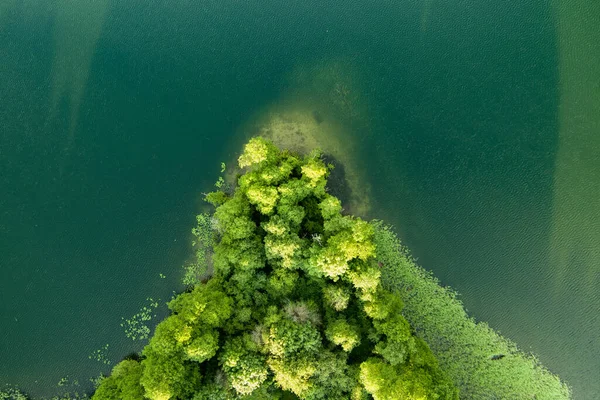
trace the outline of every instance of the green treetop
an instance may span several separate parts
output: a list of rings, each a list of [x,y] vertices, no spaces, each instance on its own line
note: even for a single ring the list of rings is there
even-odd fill
[[[116,365],[111,376],[103,381],[94,395],[94,400],[115,399],[270,399],[289,398],[312,399],[458,399],[458,391],[441,369],[426,343],[415,336],[401,312],[402,300],[381,286],[379,265],[374,261],[373,227],[360,219],[342,213],[341,201],[327,193],[328,168],[317,151],[305,157],[279,150],[264,138],[253,138],[237,161],[243,172],[232,195],[217,190],[206,197],[216,208],[212,223],[201,225],[214,230],[213,276],[205,283],[196,285],[192,291],[181,294],[169,303],[172,314],[158,325],[153,337],[143,351],[141,361],[127,360]]]

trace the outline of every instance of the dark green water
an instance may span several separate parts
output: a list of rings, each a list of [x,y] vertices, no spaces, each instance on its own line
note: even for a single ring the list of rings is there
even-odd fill
[[[501,4],[427,1],[399,1],[263,2],[209,1],[97,1],[90,3],[3,0],[0,4],[0,366],[0,383],[18,384],[38,396],[53,393],[61,377],[77,378],[81,383],[109,368],[87,356],[109,342],[108,357],[114,362],[141,345],[126,338],[119,324],[146,304],[146,297],[168,299],[181,278],[180,266],[189,254],[189,230],[201,205],[201,192],[208,191],[218,175],[220,161],[231,161],[248,134],[239,127],[278,104],[288,107],[310,98],[347,128],[340,139],[354,144],[357,165],[371,184],[371,215],[393,223],[420,263],[460,292],[469,311],[538,356],[545,365],[573,385],[576,399],[600,399],[600,160],[600,73],[598,6],[591,2],[508,1]]]

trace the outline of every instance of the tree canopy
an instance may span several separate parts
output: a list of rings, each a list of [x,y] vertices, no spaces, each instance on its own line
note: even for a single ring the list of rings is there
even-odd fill
[[[341,201],[328,193],[327,179],[331,166],[325,165],[319,152],[303,156],[279,149],[267,140],[258,137],[250,140],[238,161],[242,172],[232,193],[217,190],[206,197],[216,208],[209,224],[205,217],[199,219],[198,231],[210,229],[214,243],[212,251],[212,277],[173,299],[169,304],[171,314],[158,325],[140,360],[125,360],[115,366],[110,377],[104,379],[93,396],[94,400],[119,399],[167,400],[172,399],[332,399],[458,399],[458,391],[441,367],[425,341],[416,336],[401,312],[403,305],[401,298],[381,286],[381,267],[375,259],[374,227],[359,218],[343,214]]]

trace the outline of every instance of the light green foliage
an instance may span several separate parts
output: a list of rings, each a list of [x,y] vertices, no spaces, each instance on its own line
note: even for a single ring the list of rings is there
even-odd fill
[[[194,237],[192,244],[195,252],[195,256],[191,263],[184,266],[184,275],[182,281],[185,285],[192,286],[200,284],[202,280],[209,274],[209,266],[212,261],[212,253],[215,240],[212,217],[206,213],[197,215],[197,225],[191,230]]]
[[[142,368],[139,362],[132,360],[124,360],[115,366],[112,371],[111,376],[103,379],[101,384],[93,395],[92,400],[106,400],[119,399],[144,400],[144,391],[140,384],[140,380],[142,373]]]
[[[150,332],[149,326],[147,325],[156,315],[153,314],[159,304],[158,302],[151,298],[145,299],[149,302],[147,306],[143,306],[138,312],[128,319],[122,318],[123,322],[119,325],[124,328],[126,336],[132,340],[144,340],[148,339]]]
[[[237,337],[224,345],[220,359],[220,363],[234,390],[241,395],[248,395],[260,387],[263,382],[267,379],[268,373],[268,369],[265,360],[265,356],[256,351],[256,345],[248,338],[244,341],[241,337]]]
[[[360,365],[360,379],[366,390],[373,396],[375,400],[385,400],[400,399],[399,394],[394,389],[394,384],[397,378],[397,374],[395,368],[378,359],[370,359]]]
[[[353,268],[349,271],[348,276],[354,287],[365,293],[374,293],[379,285],[381,273],[377,267],[371,263],[368,264],[362,261],[358,261],[353,264]]]
[[[520,352],[513,342],[504,338],[484,323],[478,323],[467,315],[455,292],[439,285],[438,281],[428,272],[417,266],[390,228],[380,222],[374,222],[375,232],[374,241],[377,246],[377,259],[382,265],[382,283],[385,288],[398,294],[404,302],[403,314],[422,339],[427,342],[440,365],[460,390],[461,399],[512,399],[516,400],[545,399],[549,400],[570,399],[571,395],[569,387],[557,377],[542,367],[536,357]],[[501,354],[506,356],[499,360],[492,360],[492,355]]]
[[[141,388],[145,397],[151,400],[190,399],[269,399],[290,398],[291,394],[306,400],[389,398],[379,393],[425,394],[432,399],[458,399],[457,394],[425,345],[416,339],[400,312],[402,304],[398,297],[385,290],[380,283],[380,271],[374,260],[373,227],[360,219],[342,215],[341,202],[325,192],[328,170],[317,151],[303,158],[278,149],[265,139],[254,138],[246,146],[238,164],[245,170],[234,193],[207,196],[217,207],[213,217],[201,215],[194,233],[203,250],[212,247],[213,275],[204,283],[195,282],[193,290],[176,296],[169,304],[172,314],[158,325],[152,338],[142,353],[143,359],[136,367],[139,371],[131,388]],[[98,393],[115,393],[119,370],[113,370],[113,374],[99,385]],[[372,381],[380,370],[393,375],[393,380],[383,389],[373,386]],[[201,253],[197,260],[204,262],[206,253]]]
[[[272,143],[260,137],[257,137],[250,139],[249,143],[245,145],[243,154],[239,157],[238,162],[240,168],[244,168],[276,159],[279,151]]]
[[[341,213],[342,209],[341,201],[335,197],[330,195],[326,195],[323,200],[319,203],[319,207],[321,211],[322,215],[325,220],[329,220],[337,216]]]
[[[344,351],[349,352],[360,343],[360,333],[357,327],[347,322],[345,318],[341,317],[336,319],[328,324],[327,330],[325,332],[326,337],[333,343],[342,347]]]
[[[237,239],[246,239],[255,233],[256,226],[251,217],[251,213],[252,209],[250,203],[246,197],[236,193],[232,198],[218,208],[215,213],[215,218],[217,222],[220,233],[232,240]]]
[[[193,361],[200,363],[213,357],[214,357],[218,349],[218,341],[219,335],[217,331],[213,330],[210,330],[197,334],[196,337],[190,339],[189,342],[184,345],[184,350],[187,358]]]
[[[324,230],[331,235],[327,240],[327,246],[318,248],[314,252],[310,263],[317,267],[316,272],[334,280],[343,275],[348,271],[350,261],[355,259],[365,261],[375,255],[375,247],[371,240],[373,233],[372,227],[362,220],[348,217],[342,217],[338,215],[332,217],[324,222],[325,227],[329,221],[334,223]]]
[[[200,373],[197,367],[190,363],[186,363],[180,352],[173,352],[161,353],[152,348],[152,341],[144,351],[145,358],[142,362],[143,371],[140,382],[144,390],[145,396],[152,400],[166,400],[174,398],[188,398],[192,396],[200,382]]]
[[[279,198],[279,194],[276,188],[271,186],[257,185],[253,185],[248,188],[247,193],[248,199],[252,204],[257,206],[258,210],[263,214],[271,214]]]
[[[312,188],[316,188],[320,184],[324,186],[325,182],[325,178],[328,172],[326,167],[317,157],[311,158],[301,167],[302,176],[308,180],[309,184]]]
[[[309,391],[312,387],[310,380],[317,370],[317,362],[316,357],[297,356],[293,358],[270,358],[267,360],[269,368],[273,372],[276,385],[282,389],[293,393],[301,398],[306,398]]]
[[[218,191],[207,193],[205,196],[205,200],[216,207],[221,205],[223,204],[227,201],[228,197],[223,191],[219,190]]]
[[[332,308],[337,311],[342,311],[348,307],[348,304],[352,294],[348,288],[341,284],[329,284],[324,287],[323,292],[324,299],[326,304]]]
[[[183,293],[173,300],[168,304],[169,308],[174,312],[176,316],[191,324],[201,323],[205,327],[219,327],[231,316],[233,303],[231,299],[224,292],[219,281],[214,279],[203,285],[196,286],[192,292],[188,293]]]
[[[394,400],[398,399],[415,400],[444,398],[451,395],[452,392],[434,391],[435,383],[431,375],[425,369],[419,368],[400,368],[392,366],[378,359],[371,358],[361,365],[360,378],[368,392],[373,396],[374,400]]]
[[[348,398],[349,390],[358,389],[359,394],[363,390],[358,380],[358,367],[348,365],[348,359],[347,354],[340,352],[323,351],[319,354],[318,359],[317,368],[310,380],[311,385],[305,394],[305,398],[313,400],[321,399],[325,400],[330,399],[339,399]]]
[[[377,290],[374,294],[370,295],[367,300],[365,300],[364,308],[367,315],[375,320],[382,320],[387,318],[394,312],[398,313],[402,308],[403,304],[399,297],[392,294],[384,290]]]

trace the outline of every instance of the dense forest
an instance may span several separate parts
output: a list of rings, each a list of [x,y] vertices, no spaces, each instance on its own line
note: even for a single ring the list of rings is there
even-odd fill
[[[216,208],[212,214],[201,214],[194,229],[196,260],[188,266],[184,280],[190,289],[169,301],[170,315],[160,323],[142,353],[130,355],[114,367],[111,374],[100,381],[92,400],[132,399],[168,400],[173,399],[376,399],[570,399],[570,388],[541,366],[534,356],[522,354],[513,343],[469,317],[453,291],[443,287],[429,274],[415,264],[390,227],[379,221],[367,222],[344,211],[341,201],[329,192],[327,182],[332,167],[318,150],[305,155],[279,149],[269,141],[258,137],[250,140],[239,158],[235,182],[217,181],[218,190],[207,194],[205,199]]]
[[[302,157],[280,150],[264,139],[256,138],[249,142],[239,160],[239,167],[245,170],[232,194],[220,190],[207,195],[207,200],[217,207],[209,227],[215,231],[211,278],[169,302],[172,314],[159,324],[153,337],[142,353],[142,360],[128,359],[116,366],[111,376],[103,381],[93,398],[97,400],[118,398],[163,400],[172,399],[287,398],[318,399],[342,398],[363,399],[418,399],[425,398],[458,399],[458,390],[443,371],[426,343],[415,335],[401,312],[402,300],[380,285],[381,268],[375,259],[374,228],[365,221],[342,213],[341,201],[326,192],[328,169],[317,152]],[[211,239],[203,225],[197,235],[203,243]]]

